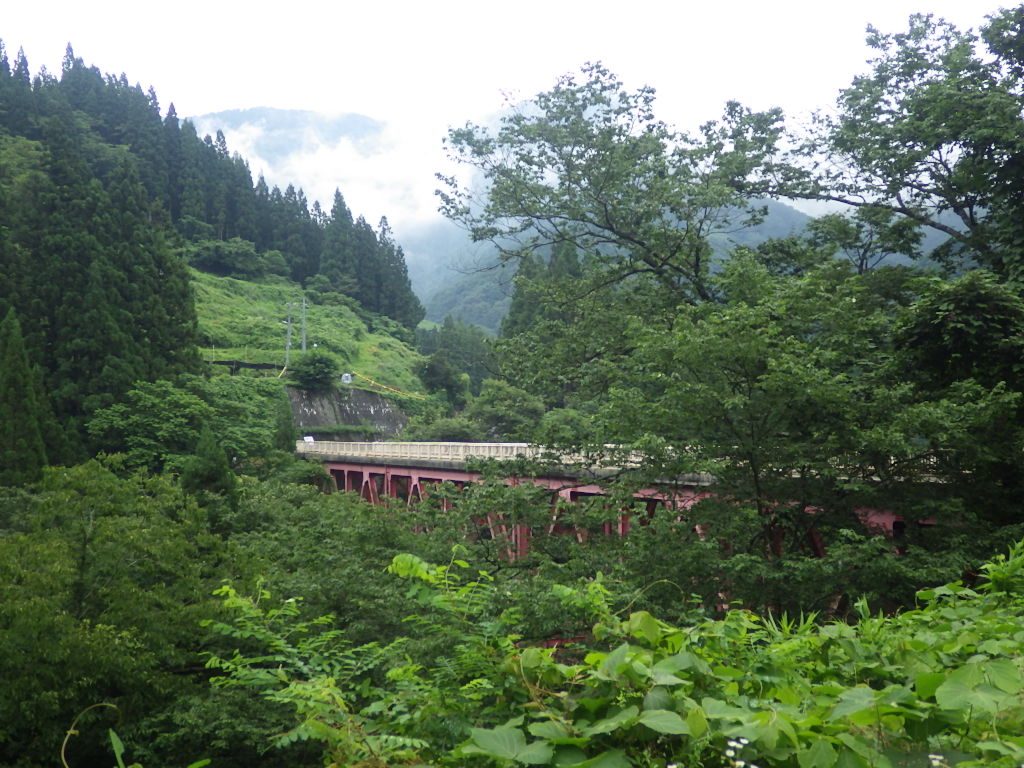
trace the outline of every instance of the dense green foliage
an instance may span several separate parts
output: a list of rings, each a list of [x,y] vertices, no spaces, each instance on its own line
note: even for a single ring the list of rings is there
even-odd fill
[[[32,494],[5,493],[0,499],[1,627],[4,695],[0,697],[4,723],[0,745],[0,762],[17,765],[53,763],[64,733],[77,712],[99,701],[116,701],[126,713],[140,716],[202,684],[194,676],[182,675],[192,663],[193,623],[214,610],[207,595],[214,584],[206,562],[212,543],[194,504],[163,478],[120,479],[109,469],[93,462],[70,470],[49,470]],[[83,763],[95,763],[105,749],[97,738],[83,739],[72,754]]]
[[[331,212],[324,226],[324,247],[320,260],[320,274],[331,288],[351,296],[367,309],[397,320],[406,327],[414,328],[424,315],[422,307],[412,291],[401,247],[395,242],[386,218],[381,219],[378,235],[361,216],[354,221],[340,192],[336,192]]]
[[[535,536],[529,559],[508,561],[506,526],[521,522],[542,530],[551,517],[532,488],[483,483],[461,494],[446,488],[420,509],[372,508],[345,494],[322,495],[313,488],[242,479],[236,505],[197,504],[164,478],[118,477],[119,467],[92,463],[72,470],[48,470],[41,485],[0,496],[0,546],[4,550],[1,654],[18,689],[34,693],[9,702],[1,744],[5,761],[48,765],[65,729],[79,711],[101,700],[121,708],[117,730],[145,765],[181,762],[181,756],[212,757],[220,765],[314,765],[317,749],[288,735],[292,705],[315,695],[318,722],[335,723],[342,702],[370,704],[369,717],[396,712],[400,736],[428,741],[430,750],[451,750],[470,736],[470,728],[500,726],[519,714],[510,708],[525,698],[500,694],[494,686],[518,685],[511,634],[534,642],[555,636],[587,636],[594,650],[608,652],[616,634],[589,634],[592,622],[643,610],[691,626],[722,600],[722,584],[733,584],[732,597],[761,608],[833,607],[838,596],[870,593],[879,604],[889,604],[900,593],[953,577],[987,545],[964,546],[966,561],[896,555],[885,540],[852,534],[827,559],[737,557],[695,534],[692,522],[661,515],[623,540],[593,536],[584,547],[571,535]],[[230,660],[235,649],[262,657],[260,622],[228,637],[206,637],[195,628],[198,620],[225,622],[230,618],[208,600],[220,580],[229,578],[246,594],[267,588],[277,595],[303,594],[302,604],[261,598],[259,611],[271,611],[288,639],[266,661],[299,677],[277,706],[267,706],[236,687],[208,689],[199,651]],[[485,585],[459,584],[458,567],[427,590],[408,590],[382,572],[398,552],[417,553],[405,562],[447,561],[454,545],[468,564],[490,573]],[[399,701],[376,695],[381,677],[343,686],[345,666],[317,667],[364,643],[390,644],[401,637],[397,655],[367,651],[380,664],[399,665],[387,678],[397,681]],[[75,765],[104,750],[109,715],[93,712],[70,747]],[[563,530],[596,530],[621,508],[615,504],[561,509]],[[696,519],[740,537],[758,529],[756,514],[739,515],[732,521],[709,513]],[[319,635],[320,621],[303,630],[298,625],[328,611],[344,629],[344,637]],[[317,681],[302,675],[332,674],[342,691],[321,699]],[[314,659],[288,656],[307,633]],[[261,685],[278,686],[280,674],[260,672]],[[480,537],[481,520],[490,518],[493,535]],[[308,737],[321,738],[315,724],[305,724]],[[263,754],[277,741],[288,748]],[[445,511],[444,493],[455,506]],[[606,575],[588,586],[596,571]]]
[[[195,346],[196,325],[187,274],[169,247],[163,229],[151,226],[155,211],[145,164],[128,149],[129,137],[106,134],[78,109],[80,93],[71,76],[59,83],[48,76],[30,83],[19,67],[9,71],[6,56],[0,55],[0,102],[8,106],[0,114],[0,209],[4,221],[0,234],[0,303],[17,311],[31,365],[39,365],[56,414],[73,440],[82,437],[82,424],[96,409],[114,402],[135,381],[197,369]],[[153,105],[145,95],[114,79],[106,85],[101,90],[118,107],[160,124]],[[74,444],[71,451],[49,457],[54,461],[82,454]]]
[[[449,147],[481,186],[445,179],[444,210],[519,269],[509,314],[498,341],[456,320],[411,334],[422,314],[386,220],[376,232],[337,195],[329,215],[293,188],[269,190],[219,136],[203,140],[141,89],[88,68],[69,51],[59,80],[0,54],[0,672],[0,763],[35,768],[64,755],[77,766],[129,755],[150,766],[210,757],[220,766],[388,765],[759,766],[839,768],[912,764],[1022,765],[1024,577],[1024,472],[1024,304],[1020,282],[1024,87],[1020,7],[995,15],[977,37],[922,16],[902,35],[869,34],[879,55],[808,135],[792,135],[778,110],[756,113],[729,103],[722,118],[687,136],[656,120],[653,89],[628,90],[602,65],[590,65],[504,117],[496,130],[470,125],[450,132]],[[420,504],[370,507],[351,494],[331,493],[323,468],[291,457],[294,428],[282,378],[202,374],[200,359],[285,368],[292,375],[305,387],[326,388],[344,370],[411,396],[412,435],[437,439],[537,441],[551,450],[543,461],[476,466],[483,480],[465,488],[437,485]],[[850,208],[764,243],[740,234],[766,217],[765,196],[846,201]],[[607,491],[569,504],[522,480],[555,462]],[[695,491],[676,508],[635,493],[679,480]],[[926,265],[924,226],[947,238]]]
[[[868,43],[876,52],[869,74],[858,77],[839,97],[837,115],[823,120],[804,151],[829,161],[815,164],[796,192],[824,199],[839,200],[862,209],[887,210],[943,233],[948,238],[936,256],[950,263],[978,263],[1006,276],[1016,275],[1021,245],[1021,149],[1024,139],[1021,115],[1022,50],[1008,41],[1021,32],[1020,5],[994,15],[979,34],[961,31],[931,16],[913,16],[906,32],[886,35],[869,28]]]
[[[450,405],[457,408],[463,407],[469,394],[478,395],[483,381],[497,370],[492,349],[492,339],[478,327],[447,317],[442,325],[428,328],[418,327],[416,334],[417,351],[428,357],[420,371],[420,376],[429,391],[444,391]]]
[[[218,506],[225,504],[232,509],[237,507],[237,478],[229,465],[227,457],[215,434],[208,425],[204,425],[194,449],[193,455],[183,464],[180,477],[182,489],[191,494],[209,511]],[[210,515],[213,522],[220,523],[211,511]]]
[[[327,353],[316,350],[302,354],[290,368],[290,375],[297,384],[304,389],[315,391],[327,391],[334,385],[339,373],[337,361]]]
[[[158,472],[166,468],[180,470],[198,444],[204,426],[209,426],[237,465],[263,455],[272,444],[276,429],[274,417],[285,396],[283,385],[279,380],[221,376],[206,379],[186,375],[175,382],[164,380],[152,383],[140,382],[126,394],[123,401],[98,412],[90,424],[90,431],[96,443],[109,453],[120,453],[127,467]]]
[[[486,402],[470,402],[463,412],[492,434],[554,440],[599,460],[610,443],[645,451],[647,479],[707,471],[716,477],[716,495],[754,508],[763,522],[763,533],[744,549],[780,553],[841,529],[856,509],[885,508],[905,521],[929,520],[946,532],[926,546],[951,546],[965,525],[984,535],[1021,520],[1016,500],[1024,488],[1014,458],[1021,450],[1019,289],[1014,270],[1021,251],[1007,217],[1020,220],[1020,201],[1003,180],[1024,152],[1024,101],[1018,51],[994,38],[1019,23],[1020,8],[994,19],[981,37],[993,43],[986,55],[977,38],[928,17],[914,17],[907,35],[868,35],[879,55],[840,97],[837,118],[823,120],[803,137],[789,133],[779,110],[754,113],[735,104],[694,134],[682,134],[656,119],[653,89],[628,90],[601,65],[590,65],[506,116],[495,130],[471,124],[449,132],[451,156],[477,173],[469,186],[446,178],[443,212],[518,265],[515,294],[496,352],[502,379],[552,409],[572,412],[577,425],[569,434],[539,428],[523,398],[513,407],[532,428],[495,421]],[[724,261],[721,238],[763,220],[757,198],[766,195],[848,201],[853,215],[831,214],[809,224],[801,235],[733,248]],[[920,255],[924,226],[948,238],[931,257],[967,270],[965,275],[933,272],[911,261]],[[972,101],[966,116],[952,105],[964,97]]]
[[[476,325],[495,335],[500,331],[505,318],[512,309],[512,300],[515,293],[515,276],[522,265],[501,260],[496,249],[486,242],[470,243],[464,231],[450,222],[445,221],[424,229],[416,239],[417,252],[432,254],[448,254],[447,269],[438,269],[438,263],[426,265],[422,262],[410,265],[418,293],[423,299],[427,320],[440,323],[450,316],[461,322]],[[766,210],[763,220],[751,227],[713,235],[709,241],[717,257],[727,258],[730,251],[737,246],[755,247],[767,240],[799,235],[812,218],[783,202],[763,198],[758,205]]]
[[[269,275],[287,275],[288,271],[286,262],[281,252],[272,250],[258,253],[253,243],[239,238],[233,238],[227,241],[207,240],[187,244],[182,250],[182,255],[187,262],[206,273],[243,279],[254,279],[263,278]]]
[[[415,623],[422,634],[445,642],[440,657],[425,665],[408,658],[407,641],[352,646],[327,621],[301,622],[294,602],[269,610],[229,588],[221,590],[234,622],[213,625],[216,632],[236,641],[258,641],[257,653],[210,658],[209,665],[221,673],[220,685],[246,687],[294,710],[296,724],[278,743],[309,739],[321,741],[330,764],[372,766],[401,764],[610,766],[735,765],[754,760],[758,765],[814,767],[934,764],[1016,766],[1024,756],[1020,617],[1024,545],[1018,544],[1011,554],[985,566],[987,580],[976,592],[956,583],[919,593],[920,607],[893,618],[872,615],[866,601],[858,604],[859,622],[815,624],[812,618],[772,620],[741,611],[676,627],[643,610],[620,616],[611,611],[609,591],[599,582],[553,590],[567,611],[582,609],[597,622],[587,643],[556,650],[518,642],[516,610],[493,612],[501,591],[487,572],[468,579],[464,560],[437,567],[407,553],[395,557],[388,571],[411,582],[409,593],[419,604]]]

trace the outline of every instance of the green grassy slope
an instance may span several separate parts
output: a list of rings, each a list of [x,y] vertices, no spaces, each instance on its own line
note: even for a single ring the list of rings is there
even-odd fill
[[[202,356],[207,360],[235,360],[253,363],[271,363],[284,368],[287,304],[292,302],[292,361],[300,355],[302,290],[295,283],[282,279],[257,283],[218,277],[192,270],[192,280],[200,326]],[[329,352],[336,357],[341,371],[357,373],[393,388],[407,392],[422,392],[422,384],[413,371],[422,359],[411,347],[387,334],[368,330],[366,323],[348,307],[308,304],[307,309],[307,345]]]

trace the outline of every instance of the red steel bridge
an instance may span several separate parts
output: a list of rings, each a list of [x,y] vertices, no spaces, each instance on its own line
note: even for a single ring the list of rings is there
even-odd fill
[[[296,442],[297,455],[323,463],[338,490],[355,492],[374,505],[393,500],[413,504],[429,495],[433,486],[448,482],[459,488],[480,481],[481,475],[468,468],[472,462],[487,459],[501,461],[541,459],[545,456],[539,446],[523,443],[391,442],[350,442],[312,441],[307,439]],[[709,475],[689,475],[666,484],[635,491],[630,509],[622,511],[616,522],[605,523],[603,534],[624,536],[628,533],[632,515],[640,514],[647,519],[660,508],[678,515],[711,493],[714,478]],[[529,484],[550,490],[553,509],[559,501],[571,503],[608,494],[607,489],[598,483],[599,473],[568,469],[549,469],[541,476],[508,476],[504,480],[507,485]],[[506,524],[500,512],[495,512],[482,522],[488,535],[507,543],[509,558],[521,557],[528,552],[531,532],[527,525]],[[882,510],[860,510],[857,515],[867,524],[881,533],[892,535],[903,522],[896,514]],[[582,540],[588,532],[563,529],[553,514],[548,533],[572,533]],[[821,555],[825,552],[815,532],[810,546]]]
[[[382,504],[389,498],[411,504],[428,496],[433,486],[448,482],[459,488],[480,481],[481,474],[467,469],[471,462],[482,460],[512,461],[518,459],[538,459],[543,456],[540,447],[524,443],[388,442],[340,442],[299,440],[296,444],[296,454],[322,462],[338,489],[358,493],[371,504]],[[709,475],[694,475],[683,478],[668,488],[644,488],[633,493],[635,510],[651,515],[660,507],[681,512],[708,495],[707,487],[714,481]],[[507,485],[529,484],[550,490],[553,506],[560,501],[571,503],[608,494],[593,475],[584,478],[579,471],[550,469],[543,475],[525,477],[511,476],[504,478]],[[511,557],[523,556],[528,550],[530,533],[526,525],[506,525],[497,512],[484,521],[490,535],[509,543]],[[605,523],[604,534],[625,536],[629,530],[631,513],[623,512],[616,522]],[[553,516],[550,533],[560,528]],[[578,537],[586,534],[573,531]]]

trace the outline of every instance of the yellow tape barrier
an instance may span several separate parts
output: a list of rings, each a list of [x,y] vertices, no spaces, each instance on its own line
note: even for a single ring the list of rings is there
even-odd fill
[[[416,393],[406,392],[380,383],[368,377],[357,372],[353,371],[352,374],[368,382],[374,386],[391,392],[416,399],[425,400],[428,398],[422,394]]]

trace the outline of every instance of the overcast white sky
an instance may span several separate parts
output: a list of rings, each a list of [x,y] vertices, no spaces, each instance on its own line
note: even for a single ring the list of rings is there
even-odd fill
[[[999,7],[998,0],[803,0],[695,2],[528,0],[500,3],[469,0],[253,3],[181,0],[171,3],[57,0],[43,3],[5,2],[0,13],[0,34],[11,56],[23,45],[33,73],[43,65],[56,74],[68,41],[87,63],[155,88],[164,108],[173,101],[180,117],[254,106],[362,113],[386,123],[384,150],[366,155],[347,147],[319,148],[291,169],[266,169],[253,157],[253,171],[267,170],[272,183],[294,182],[329,207],[332,188],[340,186],[351,208],[372,221],[387,213],[401,240],[402,229],[430,219],[435,209],[433,173],[444,168],[440,141],[448,126],[486,120],[504,105],[506,92],[524,98],[550,87],[558,76],[589,60],[600,60],[633,87],[648,84],[658,89],[657,114],[664,121],[686,129],[718,115],[725,100],[736,99],[753,108],[780,106],[794,116],[831,104],[838,90],[865,68],[864,30],[869,22],[886,31],[900,31],[913,12],[933,12],[963,27],[975,27]],[[228,135],[230,148],[246,153],[244,138]],[[273,178],[286,171],[302,177]]]

